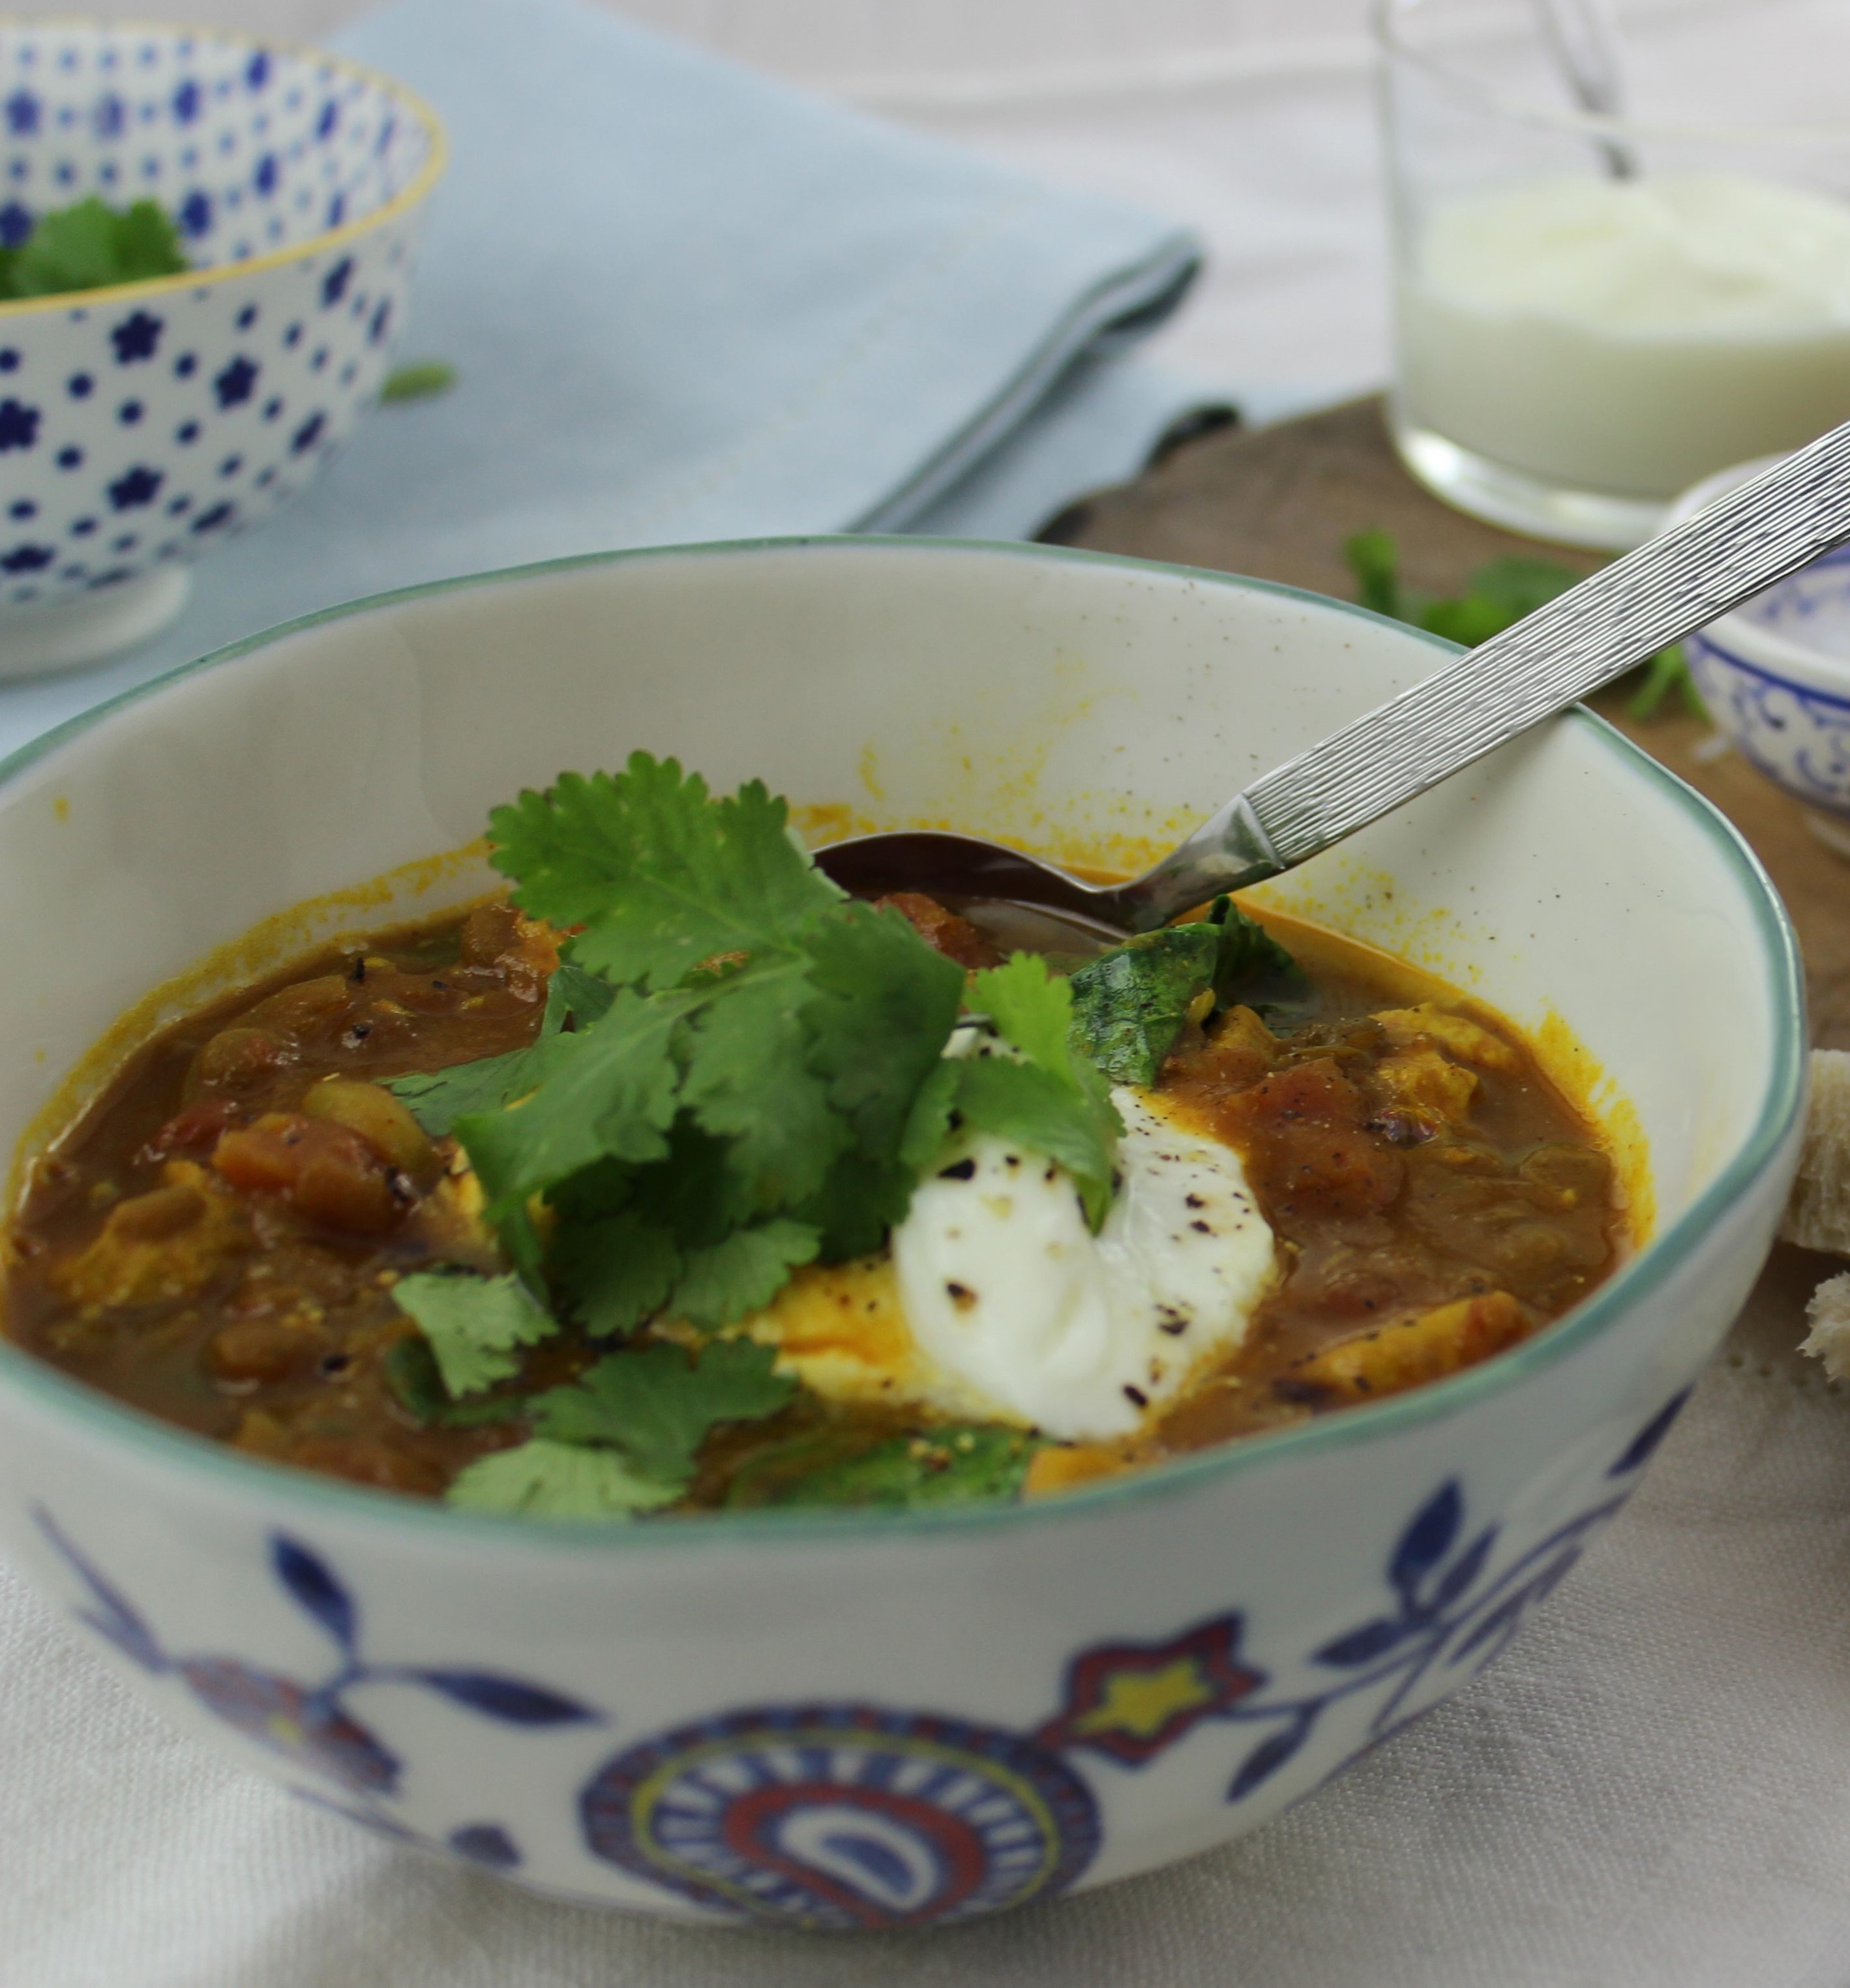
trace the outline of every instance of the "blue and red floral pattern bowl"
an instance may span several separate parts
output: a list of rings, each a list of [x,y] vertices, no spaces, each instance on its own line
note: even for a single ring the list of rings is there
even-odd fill
[[[39,214],[93,194],[114,206],[152,198],[174,217],[193,269],[184,275],[80,294],[0,304],[0,677],[77,663],[144,637],[179,610],[191,563],[262,519],[308,483],[376,396],[404,313],[421,208],[443,167],[443,138],[431,113],[391,80],[331,57],[199,29],[49,23],[0,25],[0,245],[23,240]]]
[[[1798,1136],[1805,1050],[1796,951],[1767,880],[1721,817],[1596,718],[1577,711],[1265,891],[1267,896],[1444,972],[1525,1026],[1613,1134],[1648,1244],[1573,1315],[1503,1357],[1432,1387],[1029,1506],[879,1513],[773,1511],[588,1527],[472,1515],[282,1469],[141,1418],[0,1342],[0,1541],[151,1702],[303,1799],[546,1892],[693,1921],[837,1929],[939,1926],[1152,1868],[1250,1830],[1436,1704],[1496,1657],[1625,1503],[1754,1278],[1783,1202]],[[191,999],[325,938],[468,900],[491,881],[470,844],[492,803],[641,748],[679,756],[723,789],[758,776],[834,830],[951,821],[1075,860],[1134,863],[1270,766],[1435,666],[1433,639],[1342,605],[1246,580],[1031,548],[854,539],[638,552],[429,588],[323,615],[192,666],[0,766],[0,929],[32,933],[0,980],[0,1148],[41,1141],[67,1074],[125,1013],[124,1054],[201,957],[276,918]]]

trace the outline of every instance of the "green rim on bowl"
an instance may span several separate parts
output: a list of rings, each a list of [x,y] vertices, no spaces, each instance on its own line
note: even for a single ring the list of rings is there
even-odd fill
[[[179,33],[238,48],[291,56],[321,65],[384,93],[424,128],[429,142],[429,154],[412,181],[391,199],[356,221],[312,235],[294,244],[245,259],[107,288],[110,298],[139,300],[207,286],[286,265],[353,241],[414,208],[426,197],[448,167],[448,144],[445,127],[432,108],[418,94],[384,73],[309,45],[219,29],[130,19],[106,19],[83,16],[18,16],[0,22],[8,30],[68,31],[143,29],[151,34]],[[0,322],[66,307],[95,292],[61,292],[40,297],[0,302]]]
[[[130,1441],[154,1462],[215,1475],[302,1508],[501,1546],[563,1546],[587,1552],[658,1550],[750,1538],[874,1540],[1075,1521],[1135,1502],[1173,1498],[1280,1456],[1358,1443],[1449,1418],[1605,1334],[1636,1299],[1662,1285],[1789,1135],[1802,1108],[1807,1064],[1804,981],[1795,935],[1769,877],[1740,833],[1713,806],[1591,712],[1575,705],[1562,721],[1587,726],[1608,752],[1656,785],[1690,817],[1737,874],[1752,904],[1767,963],[1774,1032],[1772,1078],[1754,1127],[1729,1164],[1667,1229],[1566,1318],[1493,1360],[1402,1395],[1276,1432],[1250,1437],[1056,1497],[1020,1503],[870,1513],[802,1510],[707,1515],[643,1525],[572,1521],[465,1512],[279,1466],[170,1427],[63,1374],[0,1336],[0,1379],[101,1439]],[[818,535],[640,549],[579,556],[396,590],[301,617],[175,668],[65,722],[0,762],[0,788],[110,715],[189,676],[233,663],[285,637],[358,614],[479,587],[642,560],[697,559],[810,548],[932,554],[944,549],[1168,574],[1205,586],[1265,593],[1382,626],[1450,655],[1457,646],[1352,604],[1277,583],[1201,569],[1026,543],[899,536]]]

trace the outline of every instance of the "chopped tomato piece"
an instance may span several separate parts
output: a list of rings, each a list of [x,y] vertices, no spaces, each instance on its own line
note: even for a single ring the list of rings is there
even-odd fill
[[[364,1139],[346,1126],[299,1113],[272,1113],[222,1136],[214,1151],[212,1165],[230,1185],[245,1194],[276,1195],[307,1219],[351,1234],[378,1234],[397,1226],[415,1199],[415,1190],[404,1173],[386,1165]]]
[[[1280,1226],[1290,1231],[1294,1215],[1354,1219],[1378,1214],[1395,1200],[1404,1179],[1404,1163],[1398,1155],[1375,1141],[1364,1128],[1368,1111],[1361,1093],[1330,1058],[1317,1058],[1273,1073],[1230,1100],[1226,1108],[1228,1121],[1237,1128],[1239,1144],[1257,1161],[1256,1174],[1270,1191]]]

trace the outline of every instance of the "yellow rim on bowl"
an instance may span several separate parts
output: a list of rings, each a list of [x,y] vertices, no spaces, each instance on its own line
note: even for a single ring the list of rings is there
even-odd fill
[[[419,95],[386,73],[309,44],[242,34],[234,30],[134,18],[110,19],[86,16],[0,16],[0,36],[16,31],[138,32],[171,39],[183,36],[239,49],[300,58],[379,90],[422,127],[429,144],[428,157],[411,184],[373,213],[286,247],[222,265],[86,291],[60,292],[40,298],[0,302],[0,322],[81,305],[81,299],[102,296],[138,299],[174,294],[293,264],[355,240],[409,211],[424,199],[448,167],[449,150],[447,132],[439,117]]]

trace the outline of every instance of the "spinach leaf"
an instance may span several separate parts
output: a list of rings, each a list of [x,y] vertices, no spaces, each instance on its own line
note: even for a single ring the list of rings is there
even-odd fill
[[[896,1508],[1006,1500],[1016,1497],[1040,1442],[1023,1431],[992,1425],[963,1425],[936,1428],[922,1435],[898,1435],[870,1442],[852,1429],[826,1428],[767,1449],[749,1461],[732,1479],[726,1501],[731,1507],[842,1506]]]
[[[1137,936],[1089,961],[1071,975],[1074,1041],[1108,1077],[1145,1087],[1153,1084],[1185,1020],[1270,991],[1296,993],[1304,979],[1290,955],[1257,921],[1245,916],[1224,896],[1216,900],[1207,918]]]

